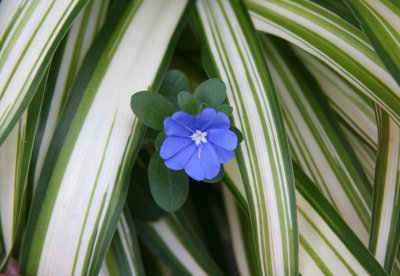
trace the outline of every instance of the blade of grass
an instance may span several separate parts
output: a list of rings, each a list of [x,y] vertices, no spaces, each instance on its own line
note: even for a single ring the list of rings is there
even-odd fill
[[[391,1],[387,0],[376,1],[372,0],[343,0],[351,9],[358,20],[363,31],[386,67],[396,81],[400,84],[400,29],[399,25],[400,19],[400,7]]]
[[[157,90],[167,67],[173,46],[190,10],[189,0],[176,0],[167,2],[155,0],[130,2],[124,7],[122,2],[118,2],[115,10],[108,18],[82,65],[49,148],[40,177],[29,217],[21,267],[21,272],[29,274],[95,274],[99,271],[116,226],[126,195],[130,169],[140,147],[145,129],[134,116],[129,105],[131,95],[137,91],[150,89]]]
[[[127,206],[125,206],[124,210],[119,220],[116,231],[114,234],[113,239],[105,257],[103,265],[105,271],[101,274],[110,276],[125,275],[129,276],[138,275],[145,275],[135,227],[133,219]]]
[[[33,168],[34,172],[33,179],[34,186],[36,187],[41,172],[43,167],[44,159],[49,148],[50,142],[60,118],[74,80],[82,63],[83,59],[92,43],[96,34],[104,23],[106,10],[109,4],[109,0],[91,1],[78,16],[72,25],[66,37],[62,42],[55,55],[54,66],[50,73],[48,87],[46,93],[42,111],[38,137],[35,143],[35,147],[33,159]]]
[[[313,2],[305,0],[282,1],[278,0],[247,0],[246,3],[251,11],[253,21],[258,29],[281,37],[302,48],[327,64],[350,83],[389,113],[397,123],[400,123],[400,90],[399,86],[383,65],[378,56],[370,45],[366,37],[359,29],[325,8]]]
[[[370,241],[370,249],[387,271],[391,272],[396,256],[396,252],[399,248],[400,234],[400,205],[399,192],[400,188],[399,171],[399,150],[398,145],[400,141],[400,129],[385,111],[378,107],[377,112],[379,132],[379,143],[374,192],[374,205]],[[345,0],[346,3],[359,21],[361,28],[367,37],[384,64],[399,85],[400,83],[400,30],[399,26],[400,18],[400,9],[395,3],[386,0],[380,1],[358,0]]]
[[[294,171],[296,183],[296,192],[299,228],[299,274],[305,275],[388,275],[369,251],[351,229],[347,225],[335,209],[319,191],[315,185],[298,166],[294,163]],[[224,180],[229,190],[234,191],[233,194],[240,208],[249,214],[249,211],[247,203],[242,180],[236,176],[236,171],[238,167],[235,159],[231,164],[225,168],[225,176]],[[243,242],[252,242],[245,234]]]
[[[372,150],[376,151],[377,147],[378,133],[376,123],[376,119],[373,102],[365,96],[357,89],[328,66],[313,56],[297,47],[294,47],[296,54],[314,77],[327,97],[331,106],[338,115],[340,119],[340,123],[350,130],[356,135]]]
[[[342,132],[335,116],[316,81],[299,60],[286,42],[280,39],[264,36],[263,41],[266,57],[270,65],[272,78],[280,100],[286,124],[293,157],[307,174],[318,186],[327,199],[331,202],[361,240],[366,244],[368,240],[368,231],[370,226],[372,195],[372,183],[369,182],[348,142]]]
[[[243,133],[245,138],[237,153],[239,160],[240,168],[245,185],[247,198],[249,203],[250,216],[256,244],[260,273],[264,275],[277,274],[297,274],[297,234],[295,202],[291,164],[287,141],[279,106],[262,53],[259,42],[244,6],[238,1],[210,0],[197,2],[196,16],[193,21],[193,25],[198,34],[204,50],[203,59],[208,74],[213,77],[220,77],[226,84],[228,102],[234,107],[233,122]]]
[[[18,251],[22,235],[26,220],[27,213],[28,177],[28,169],[30,164],[34,141],[39,119],[39,114],[41,107],[47,80],[47,73],[41,82],[35,95],[32,101],[20,120],[0,147],[0,227],[1,244],[0,257],[0,271],[2,271],[7,267],[10,257]]]
[[[399,247],[400,239],[400,174],[400,128],[385,112],[377,107],[377,112],[379,132],[379,144],[376,170],[375,174],[374,197],[374,201],[371,232],[369,243],[370,249],[379,261],[390,274],[396,257],[396,253]]]
[[[186,218],[179,211],[177,214],[171,215],[152,223],[146,223],[138,221],[135,222],[137,227],[138,234],[141,239],[152,252],[161,259],[165,261],[173,270],[177,275],[222,275],[220,270],[208,255]]]
[[[1,43],[0,54],[0,144],[2,143],[18,121],[31,100],[41,81],[56,49],[60,41],[65,34],[75,17],[89,0],[45,1],[33,0],[31,1],[24,1],[6,28],[7,33]],[[1,14],[9,12],[9,9],[0,10]]]

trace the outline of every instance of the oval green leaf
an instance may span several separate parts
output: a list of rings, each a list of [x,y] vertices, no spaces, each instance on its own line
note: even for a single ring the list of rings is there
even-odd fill
[[[210,79],[200,84],[196,89],[194,93],[194,95],[200,103],[204,103],[210,106],[211,107],[215,108],[221,105],[225,101],[226,97],[226,87],[223,81],[219,79]]]
[[[169,169],[165,166],[163,161],[161,157],[157,153],[152,156],[149,164],[148,171],[150,190],[153,197],[158,206],[167,212],[174,212],[178,210],[183,205],[187,198],[189,189],[189,178],[183,170],[179,171],[174,171]]]
[[[158,151],[159,152],[163,143],[166,138],[166,135],[164,131],[160,132],[157,136],[157,137],[155,141],[155,145],[156,151]]]
[[[230,105],[222,105],[220,106],[219,106],[215,109],[217,112],[221,112],[227,115],[228,117],[232,115],[233,109]]]
[[[160,90],[159,90],[161,95],[165,96],[177,109],[178,106],[178,93],[181,91],[189,91],[189,82],[187,76],[182,72],[178,70],[169,70],[166,75],[161,85]]]
[[[199,113],[200,109],[200,104],[196,98],[191,94],[187,92],[183,91],[179,93],[178,97],[178,101],[180,110],[193,115],[197,115]]]
[[[131,98],[131,108],[134,113],[143,124],[151,128],[158,130],[163,130],[163,122],[165,118],[172,115],[176,110],[170,101],[169,101],[164,97],[159,94],[152,92],[146,91],[142,91],[134,94]]]
[[[150,191],[146,169],[143,163],[137,161],[134,166],[132,171],[128,194],[126,201],[127,206],[128,205],[132,215],[134,218],[143,221],[155,221],[167,214],[156,204],[156,203]]]

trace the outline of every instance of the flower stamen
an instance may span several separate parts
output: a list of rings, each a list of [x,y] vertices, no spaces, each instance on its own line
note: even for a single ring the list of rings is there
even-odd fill
[[[207,138],[206,140],[207,132],[202,132],[201,130],[197,130],[190,136],[189,136],[195,143],[196,145],[199,149],[198,157],[200,158],[201,157],[202,143],[207,143]]]

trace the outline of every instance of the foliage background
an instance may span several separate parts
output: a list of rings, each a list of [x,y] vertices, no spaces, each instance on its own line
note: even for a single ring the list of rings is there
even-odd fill
[[[0,269],[5,272],[12,257],[19,261],[21,274],[36,275],[102,274],[107,275],[162,274],[227,275],[309,275],[344,274],[400,275],[399,248],[400,59],[400,3],[395,0],[244,0],[134,0],[62,0],[2,0],[0,7]],[[218,77],[226,83],[228,103],[234,107],[232,122],[244,134],[244,140],[236,153],[237,159],[226,166],[224,180],[216,184],[190,182],[189,199],[181,210],[167,214],[156,205],[150,194],[147,179],[147,168],[152,148],[153,131],[144,127],[133,114],[129,105],[131,95],[137,91],[150,90],[162,93],[181,82],[182,75],[163,84],[168,69],[179,69],[187,75],[191,90],[209,77]]]

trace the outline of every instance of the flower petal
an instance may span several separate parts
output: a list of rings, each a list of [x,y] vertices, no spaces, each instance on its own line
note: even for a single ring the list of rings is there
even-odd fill
[[[219,159],[220,163],[226,163],[232,159],[234,156],[235,158],[235,153],[234,151],[226,150],[218,146],[214,146],[214,150],[216,153]]]
[[[214,120],[217,114],[214,109],[210,108],[204,108],[196,117],[196,125],[195,123],[196,130],[199,130],[204,131]]]
[[[202,167],[201,160],[199,157],[198,152],[199,150],[196,146],[196,150],[192,155],[186,164],[185,163],[184,169],[187,174],[194,179],[198,181],[200,181],[204,179],[204,171]]]
[[[178,123],[170,117],[167,117],[164,121],[164,130],[167,136],[185,137],[189,137],[192,133],[192,132],[185,128],[185,127]]]
[[[226,150],[232,150],[236,149],[238,140],[236,134],[229,130],[219,129],[210,129],[208,130],[207,131],[207,140],[216,145]]]
[[[160,156],[164,159],[168,159],[172,157],[172,156],[176,154],[185,147],[189,145],[194,143],[190,138],[186,137],[180,137],[168,136],[164,141],[161,147],[160,154]]]
[[[192,133],[195,132],[195,129],[193,129],[195,125],[196,118],[192,115],[185,112],[179,111],[177,112],[176,112],[172,115],[172,119],[179,124]]]
[[[201,159],[202,161],[202,167],[205,172],[205,178],[210,179],[211,179],[217,176],[220,170],[221,165],[218,157],[215,151],[214,152],[214,147],[209,143],[205,143],[202,147]]]
[[[200,157],[199,156],[199,149],[194,153],[187,163],[184,168],[186,173],[194,179],[198,181],[204,180],[205,178],[210,179],[214,178],[219,173],[220,169],[220,164],[219,159],[212,146],[212,145],[203,142]]]
[[[214,119],[207,127],[204,131],[207,131],[211,129],[229,129],[230,125],[230,123],[229,119],[227,115],[221,112],[218,112],[215,117]]]
[[[188,161],[194,154],[197,149],[196,145],[193,143],[194,144],[185,147],[178,152],[170,158],[164,161],[164,164],[169,168],[173,170],[179,170],[183,169],[188,162]]]

